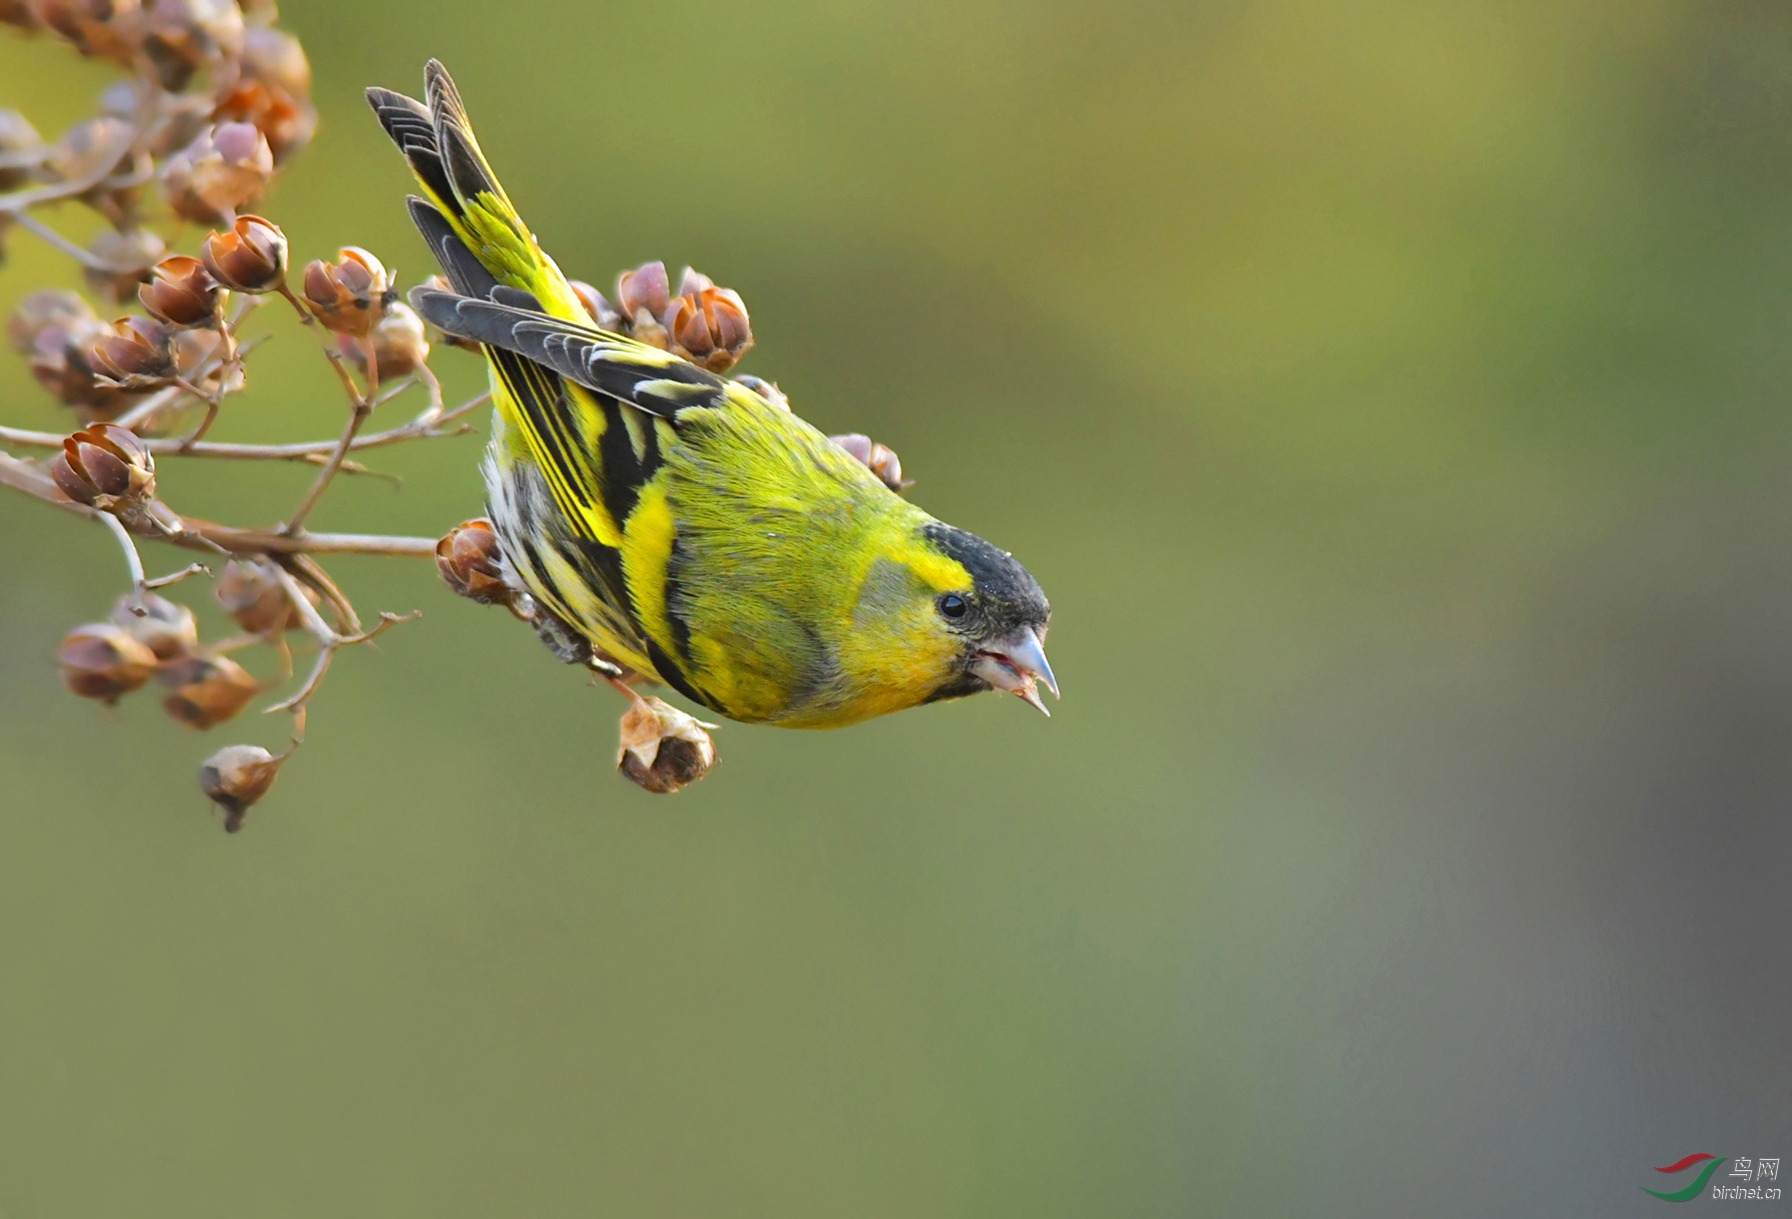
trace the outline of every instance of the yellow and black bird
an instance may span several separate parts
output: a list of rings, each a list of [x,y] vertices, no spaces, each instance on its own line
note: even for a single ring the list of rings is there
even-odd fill
[[[377,87],[367,95],[386,131],[403,152],[427,197],[409,199],[412,216],[454,291],[417,290],[411,298],[419,313],[446,333],[484,345],[497,410],[484,471],[490,516],[514,580],[603,654],[735,721],[824,729],[991,688],[1013,692],[1044,712],[1035,684],[1058,691],[1042,647],[1051,609],[1037,582],[1011,555],[974,535],[938,521],[896,494],[814,427],[749,388],[662,350],[599,328],[511,204],[482,154],[454,83],[437,61],[425,73],[427,104]]]

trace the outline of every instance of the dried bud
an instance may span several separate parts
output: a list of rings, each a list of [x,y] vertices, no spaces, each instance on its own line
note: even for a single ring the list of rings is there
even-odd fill
[[[87,266],[83,268],[84,278],[90,287],[116,304],[121,304],[136,293],[139,287],[150,278],[150,269],[165,253],[165,245],[160,237],[146,229],[134,228],[119,231],[108,228],[101,231],[88,246],[88,251],[107,266],[103,267]]]
[[[143,594],[140,600],[135,594],[126,594],[116,603],[111,615],[111,622],[149,648],[158,660],[168,661],[187,656],[198,646],[198,635],[195,617],[188,607],[168,600],[151,592]],[[137,608],[144,611],[142,615],[136,613]]]
[[[117,319],[94,340],[88,350],[89,362],[95,371],[127,386],[139,387],[164,381],[175,371],[171,345],[172,332],[165,324],[148,319],[130,316]]]
[[[126,66],[134,66],[135,52],[142,38],[143,22],[138,0],[35,0],[36,16],[40,22],[71,42],[83,55],[108,59]]]
[[[245,79],[220,97],[212,113],[214,121],[229,120],[253,124],[266,137],[275,165],[280,165],[293,153],[308,144],[315,134],[318,118],[315,107],[305,97],[296,98],[277,86],[253,79]]]
[[[230,224],[237,210],[262,196],[275,169],[268,140],[252,123],[226,122],[210,128],[164,164],[160,179],[162,190],[173,210],[185,219],[212,224]]]
[[[143,50],[152,64],[163,87],[176,92],[184,87],[198,67],[212,59],[237,57],[243,50],[245,30],[241,10],[234,0],[151,0],[146,14]]]
[[[682,295],[670,302],[661,318],[669,339],[669,350],[714,372],[725,372],[735,364],[753,342],[747,314],[739,296],[730,289],[705,288],[693,295]]]
[[[51,151],[45,167],[53,177],[66,182],[84,180],[110,172],[128,152],[132,132],[131,123],[117,117],[101,116],[77,124],[66,131]]]
[[[96,376],[88,360],[88,347],[94,338],[105,332],[106,327],[95,318],[50,322],[41,328],[33,341],[30,363],[32,375],[61,403],[75,407],[84,420],[108,418],[128,407],[136,392]]]
[[[135,510],[154,494],[155,481],[153,459],[138,437],[128,429],[105,423],[98,423],[65,437],[62,451],[49,463],[51,477],[72,500],[104,511],[125,514]]]
[[[654,261],[644,264],[635,270],[622,273],[618,279],[616,297],[620,314],[631,319],[643,308],[655,319],[665,312],[670,298],[668,276],[663,262]]]
[[[163,708],[170,716],[196,729],[208,729],[237,715],[261,688],[249,673],[228,657],[189,657],[162,670],[159,677],[160,682],[174,692],[163,700]]]
[[[224,291],[199,260],[188,255],[175,255],[163,259],[152,268],[151,281],[139,287],[139,297],[146,310],[155,317],[174,326],[186,327],[208,325],[216,319],[223,303]]]
[[[463,522],[437,543],[436,558],[438,569],[445,583],[456,594],[486,605],[511,605],[516,595],[503,579],[501,550],[498,539],[489,521],[480,518]]]
[[[199,783],[204,794],[222,808],[225,814],[224,829],[234,834],[240,829],[247,810],[266,795],[287,755],[275,756],[259,746],[236,745],[223,748],[206,760],[199,773]]]
[[[232,560],[225,565],[214,586],[214,599],[247,633],[267,635],[300,627],[304,620],[290,602],[284,587],[271,571],[259,564]],[[308,601],[314,605],[318,603],[318,595],[309,587],[301,586]]]
[[[64,682],[70,691],[80,697],[96,699],[111,705],[124,694],[141,687],[157,668],[156,656],[149,648],[116,625],[102,623],[78,627],[64,638],[57,654]]]
[[[342,247],[337,262],[330,265],[316,259],[306,266],[304,277],[304,296],[320,322],[329,330],[358,337],[368,336],[381,316],[381,308],[392,291],[387,270],[373,254],[358,247]]]
[[[788,399],[775,382],[770,382],[758,377],[749,375],[737,378],[738,382],[751,390],[773,406],[786,411],[790,409]]]
[[[619,313],[595,286],[583,281],[570,279],[569,285],[595,324],[605,330],[616,331],[620,328],[622,319]]]
[[[29,0],[0,0],[0,24],[12,25],[23,29],[30,30],[36,27],[38,20],[30,5]]]
[[[716,726],[701,722],[655,697],[638,697],[621,719],[618,767],[626,777],[646,790],[657,794],[672,793],[703,777],[716,763],[714,744],[705,729]]]
[[[687,265],[682,270],[676,296],[695,296],[701,292],[715,287],[713,280]]]
[[[288,261],[288,246],[284,233],[270,221],[254,215],[237,216],[230,230],[209,234],[202,245],[202,260],[207,270],[223,285],[246,293],[257,294],[273,291],[284,282]]]
[[[47,326],[60,325],[70,329],[86,328],[95,333],[103,325],[82,297],[70,291],[44,289],[32,293],[23,300],[7,321],[7,337],[14,350],[26,356],[34,350],[37,339]]]
[[[891,490],[899,492],[912,485],[912,480],[905,482],[902,478],[901,462],[894,451],[862,434],[845,434],[829,437],[834,444],[865,466]]]
[[[422,320],[407,304],[394,299],[387,305],[370,335],[374,349],[378,375],[382,380],[391,377],[408,375],[427,362],[430,347]],[[337,341],[339,351],[359,368],[365,369],[365,354],[360,343],[348,335],[339,333]]]
[[[308,97],[311,87],[311,69],[298,39],[282,31],[263,25],[248,27],[243,37],[242,68],[245,75],[283,91],[293,98]]]
[[[0,108],[0,192],[13,190],[29,180],[35,163],[44,153],[43,141],[33,126],[16,110]]]

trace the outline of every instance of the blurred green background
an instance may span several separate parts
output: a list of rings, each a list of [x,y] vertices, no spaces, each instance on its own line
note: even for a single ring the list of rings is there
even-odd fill
[[[423,608],[425,618],[341,659],[313,707],[309,743],[239,837],[223,835],[192,780],[204,754],[236,739],[280,746],[285,721],[251,716],[199,738],[138,694],[111,714],[62,693],[51,657],[65,628],[104,615],[124,576],[106,535],[15,495],[0,506],[0,1216],[1038,1216],[1643,1214],[1650,1167],[1693,1151],[1773,1157],[1792,1144],[1787,862],[1792,852],[1792,417],[1792,10],[1765,0],[1523,2],[610,4],[293,1],[283,19],[311,52],[324,128],[266,203],[303,259],[365,244],[413,283],[430,268],[403,214],[404,170],[359,99],[370,82],[415,90],[427,55],[452,66],[512,196],[568,271],[599,282],[648,257],[695,264],[745,295],[760,342],[742,370],[777,379],[818,426],[869,432],[899,450],[920,504],[1015,551],[1053,598],[1052,656],[1067,697],[1051,721],[991,696],[825,735],[725,726],[718,771],[677,799],[647,797],[611,774],[617,706],[503,615],[447,596],[426,562],[346,560],[331,565],[364,610]],[[434,534],[481,510],[474,436],[378,454],[406,485],[344,479],[316,526]],[[307,339],[269,310],[274,333],[217,436],[289,440],[334,434],[342,405]],[[55,133],[110,77],[51,42],[0,37],[0,98]],[[177,507],[245,523],[279,519],[307,474],[167,461],[161,483]],[[66,420],[10,356],[0,362],[0,416],[25,427]],[[26,234],[13,235],[0,306],[71,271]],[[457,393],[480,382],[469,357],[437,359]]]

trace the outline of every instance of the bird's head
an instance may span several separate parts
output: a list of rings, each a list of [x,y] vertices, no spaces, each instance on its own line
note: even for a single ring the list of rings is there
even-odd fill
[[[882,680],[909,704],[959,698],[992,689],[1010,692],[1049,716],[1036,688],[1041,683],[1057,697],[1058,688],[1043,649],[1051,609],[1036,579],[1008,553],[969,532],[927,518],[876,561],[860,589],[853,617],[863,637],[885,650]]]

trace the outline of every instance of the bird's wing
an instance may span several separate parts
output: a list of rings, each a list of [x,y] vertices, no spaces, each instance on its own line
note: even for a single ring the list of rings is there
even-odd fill
[[[448,334],[522,356],[557,373],[584,388],[625,401],[652,416],[673,423],[683,409],[719,406],[726,396],[727,381],[671,353],[595,327],[548,316],[531,295],[499,285],[486,300],[432,289],[420,289],[410,294],[412,304],[424,318]]]

